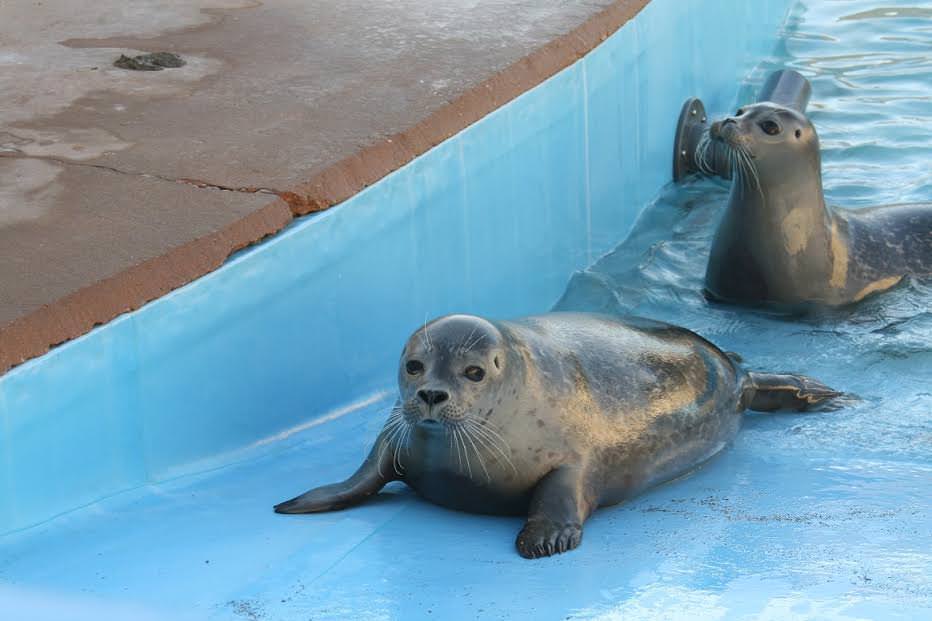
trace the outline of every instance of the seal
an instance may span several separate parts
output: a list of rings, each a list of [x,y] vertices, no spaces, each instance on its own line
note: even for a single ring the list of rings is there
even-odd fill
[[[804,411],[829,402],[841,394],[807,377],[746,372],[730,357],[703,338],[683,328],[640,318],[621,319],[584,313],[553,313],[506,322],[465,315],[443,316],[414,333],[403,349],[398,376],[400,398],[364,463],[346,481],[317,488],[275,507],[278,513],[307,513],[339,510],[367,499],[392,480],[402,480],[429,501],[449,508],[478,513],[528,516],[515,544],[519,553],[529,559],[573,550],[581,541],[583,523],[597,507],[619,503],[654,485],[682,475],[717,454],[738,432],[743,409]]]
[[[712,140],[725,145],[733,170],[733,182],[727,206],[712,243],[705,279],[706,296],[714,300],[755,306],[764,305],[797,309],[844,306],[893,287],[908,276],[926,278],[932,275],[932,203],[899,204],[852,210],[830,207],[825,203],[822,186],[819,141],[815,128],[806,116],[797,110],[766,102],[742,107],[735,116],[713,123],[708,132]]]

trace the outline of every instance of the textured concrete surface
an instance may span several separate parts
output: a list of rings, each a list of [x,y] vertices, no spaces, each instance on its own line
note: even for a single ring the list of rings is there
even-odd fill
[[[279,230],[286,223],[285,202],[295,216],[319,210],[349,196],[575,60],[636,13],[648,0],[575,0],[552,6],[529,0],[404,0],[393,2],[280,0],[266,3],[231,0],[115,2],[11,1],[0,4],[0,372],[205,273],[170,262],[153,264],[149,289],[122,280],[124,271],[188,245],[194,255],[202,237],[216,233],[237,238],[239,247]],[[155,72],[132,72],[112,66],[116,57],[166,50],[184,57],[186,66]],[[55,307],[61,299],[84,290],[85,307],[77,324]],[[252,219],[247,231],[241,218],[265,208],[276,213]]]

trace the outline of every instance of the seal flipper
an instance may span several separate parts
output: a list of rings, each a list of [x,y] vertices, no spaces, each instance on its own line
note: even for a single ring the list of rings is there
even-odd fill
[[[274,506],[275,512],[287,514],[324,512],[339,510],[359,503],[376,493],[390,481],[397,480],[399,476],[394,469],[388,456],[391,451],[380,450],[384,441],[381,435],[367,458],[352,476],[342,482],[315,488],[297,497]]]
[[[802,375],[758,373],[750,372],[744,386],[744,397],[743,401],[748,409],[765,412],[780,411],[805,411],[821,409],[831,409],[831,401],[844,395],[814,379]]]
[[[530,504],[527,521],[516,539],[516,546],[520,555],[529,559],[554,555],[574,549],[580,544],[582,536],[582,525],[597,505],[596,496],[589,487],[585,470],[579,466],[563,466],[552,471],[537,484]]]

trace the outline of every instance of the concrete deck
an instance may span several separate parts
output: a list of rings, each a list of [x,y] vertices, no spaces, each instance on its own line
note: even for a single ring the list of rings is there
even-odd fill
[[[348,197],[574,61],[638,12],[648,0],[575,0],[544,6],[532,0],[498,0],[486,2],[404,0],[392,2],[279,0],[264,3],[235,0],[120,2],[42,2],[13,0],[0,6],[0,373],[217,267],[234,251],[281,229],[294,217],[323,209]],[[151,51],[174,51],[188,62],[183,68],[137,73],[112,66],[116,57]]]

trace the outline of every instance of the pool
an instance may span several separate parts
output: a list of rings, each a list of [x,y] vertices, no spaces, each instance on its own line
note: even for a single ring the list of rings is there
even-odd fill
[[[577,64],[338,208],[301,223],[207,277],[5,376],[0,382],[4,460],[0,474],[0,608],[7,618],[140,619],[625,618],[923,618],[932,614],[932,427],[927,419],[932,401],[932,289],[913,282],[846,315],[798,321],[707,305],[699,295],[705,251],[728,186],[705,178],[667,186],[671,130],[684,97],[699,94],[714,115],[750,98],[768,70],[789,65],[813,81],[809,113],[821,135],[827,198],[846,206],[928,199],[932,192],[928,162],[932,115],[929,14],[906,3],[854,1],[794,4],[779,40],[775,36],[789,3],[689,3],[655,0],[636,19]],[[343,477],[360,461],[391,403],[395,359],[405,335],[428,315],[463,309],[503,317],[548,309],[556,307],[635,312],[681,323],[742,354],[752,367],[806,372],[860,396],[858,405],[830,414],[751,416],[734,446],[697,473],[593,517],[577,552],[537,562],[524,561],[511,548],[521,520],[452,513],[420,501],[401,486],[360,509],[327,515],[286,517],[271,514],[271,505],[314,484]],[[745,24],[729,42],[709,41],[703,33],[721,24]],[[682,75],[668,69],[688,57]]]

